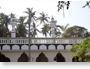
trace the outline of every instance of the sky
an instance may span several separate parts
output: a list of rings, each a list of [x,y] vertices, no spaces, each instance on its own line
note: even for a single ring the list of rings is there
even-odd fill
[[[12,12],[12,13],[16,14],[17,19],[18,17],[23,15],[23,16],[27,15],[23,12],[28,10],[25,9],[28,8],[32,8],[33,6],[33,11],[37,11],[36,12],[35,16],[39,17],[40,15],[39,13],[43,12],[42,11],[46,13],[46,15],[47,13],[49,17],[52,17],[53,14],[54,19],[57,20],[57,25],[63,25],[65,26],[68,22],[69,24],[68,28],[69,27],[73,26],[75,25],[85,27],[90,33],[90,27],[89,25],[90,21],[89,17],[90,19],[90,9],[88,7],[82,8],[82,5],[83,7],[86,3],[86,1],[71,1],[70,7],[68,11],[66,8],[66,6],[64,10],[65,14],[65,19],[63,16],[63,10],[61,10],[58,12],[57,13],[58,6],[57,8],[58,2],[58,0],[0,0],[0,4],[1,8],[0,7],[0,12],[2,12],[8,15]],[[41,26],[38,27],[41,28]],[[50,19],[49,20],[50,22]]]

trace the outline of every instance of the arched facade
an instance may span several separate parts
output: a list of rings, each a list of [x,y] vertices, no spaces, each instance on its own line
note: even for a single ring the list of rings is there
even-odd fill
[[[71,45],[66,45],[66,48],[67,50],[71,48]]]
[[[19,46],[17,45],[13,45],[12,48],[12,50],[20,50]]]
[[[62,45],[58,45],[57,48],[57,50],[64,50],[64,46]]]
[[[48,50],[55,50],[55,45],[49,45],[48,48]]]
[[[31,45],[31,50],[38,50],[38,49],[37,45]]]
[[[46,45],[40,45],[39,50],[47,50],[47,49]]]
[[[4,45],[2,49],[5,50],[10,50],[10,46],[8,45]]]
[[[21,50],[28,50],[28,45],[22,45]]]

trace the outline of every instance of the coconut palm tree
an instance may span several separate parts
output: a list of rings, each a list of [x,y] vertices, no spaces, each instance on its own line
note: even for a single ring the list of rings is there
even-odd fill
[[[31,31],[30,30],[31,23],[34,22],[30,19],[35,19],[37,17],[34,16],[36,12],[35,10],[33,13],[33,8],[25,8],[28,10],[24,12],[28,14],[28,18],[26,24],[28,24],[29,32],[30,32],[28,36],[30,36]],[[32,34],[31,33],[31,35],[32,35]]]
[[[4,21],[6,29],[6,36],[7,38],[7,33],[9,33],[8,30],[8,26],[10,23],[10,19],[7,14],[6,16],[5,14],[5,18],[4,16],[5,20]]]
[[[0,37],[5,37],[5,33],[6,31],[5,26],[1,25],[0,26]]]
[[[36,18],[36,16],[32,16],[37,12],[35,10],[33,13],[33,8],[25,8],[28,10],[24,12],[28,14],[28,18],[27,23],[29,22],[29,18],[31,15],[31,18],[35,20]]]
[[[69,25],[69,24],[64,25],[66,26],[62,26],[62,30],[64,34],[67,29]]]
[[[48,14],[46,14],[43,12],[39,14],[42,15],[36,19],[39,20],[40,20],[40,24],[42,23],[46,24],[44,23],[49,21],[47,20],[51,17],[48,17]]]
[[[18,37],[26,37],[27,33],[27,31],[24,25],[22,24],[18,24],[16,31],[17,32],[16,35]]]
[[[18,20],[18,22],[24,25],[25,23],[26,16],[20,16]]]
[[[0,13],[0,25],[4,25],[4,16],[5,14],[4,13]]]
[[[44,34],[46,38],[47,36],[47,32],[49,35],[49,32],[51,28],[48,24],[43,24],[45,25],[41,28],[42,30],[43,36]]]
[[[17,32],[16,36],[19,37],[26,37],[27,33],[26,26],[25,27],[25,22],[26,16],[20,16],[18,20],[19,24],[17,27],[16,32],[17,30]]]
[[[27,22],[29,27],[29,35],[28,33],[29,39],[29,62],[30,60],[30,32],[31,20],[34,16],[35,14],[35,10],[33,13],[32,9],[33,11],[33,8],[27,8],[27,11],[24,12],[28,14],[28,18]]]
[[[34,36],[31,36],[35,38],[35,34],[36,36],[38,31],[40,33],[42,32],[38,30],[36,25],[34,21],[31,28],[32,35]]]
[[[10,22],[10,20],[9,16],[3,13],[1,13],[0,16],[0,24],[4,26],[5,26],[6,32],[5,33],[6,35],[5,36],[7,37],[8,30],[8,26]]]

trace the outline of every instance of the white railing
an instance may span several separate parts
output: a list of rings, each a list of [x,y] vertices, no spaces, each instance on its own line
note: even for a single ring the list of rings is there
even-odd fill
[[[81,43],[82,42],[84,38],[31,38],[31,42],[29,43],[34,44],[68,44]],[[3,37],[5,38],[1,37],[0,40],[0,44],[28,44],[28,38],[7,38]]]

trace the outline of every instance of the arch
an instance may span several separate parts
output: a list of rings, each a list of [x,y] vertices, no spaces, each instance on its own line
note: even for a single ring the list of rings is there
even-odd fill
[[[53,45],[49,45],[48,49],[51,50],[55,50],[55,46]]]
[[[28,45],[22,45],[21,50],[28,50]]]
[[[24,51],[18,59],[18,62],[28,62],[28,57],[26,53]]]
[[[10,62],[10,59],[0,52],[0,62]]]
[[[59,52],[58,52],[55,57],[54,60],[54,61],[59,62],[65,62],[65,59],[63,55]]]
[[[47,49],[46,45],[41,45],[39,49],[42,50],[47,50]]]
[[[71,47],[71,45],[66,45],[66,49],[70,49]]]
[[[36,59],[36,62],[48,62],[48,59],[42,51]]]
[[[12,48],[12,50],[20,50],[19,46],[17,45],[13,45]]]
[[[1,48],[4,50],[10,50],[10,46],[9,45],[5,45]]]
[[[61,50],[60,49],[64,50],[64,46],[62,45],[58,45],[57,48],[57,50]]]
[[[32,45],[31,48],[31,50],[38,50],[38,49],[37,45]]]

